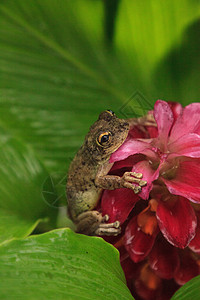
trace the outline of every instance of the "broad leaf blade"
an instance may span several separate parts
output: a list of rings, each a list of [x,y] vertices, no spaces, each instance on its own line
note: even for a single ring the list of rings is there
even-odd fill
[[[12,238],[20,237],[24,237],[31,233],[38,223],[46,218],[51,219],[53,225],[54,224],[57,211],[49,207],[45,202],[42,196],[43,183],[48,174],[31,149],[19,141],[11,137],[1,130],[0,147],[0,162],[1,160],[0,169],[0,213],[0,243]]]
[[[34,222],[33,220],[25,219],[24,219],[18,215],[1,209],[0,214],[0,243],[10,240],[14,238],[22,238],[28,236],[37,226],[40,222],[45,221],[42,219],[38,219]]]
[[[27,299],[99,299],[133,299],[125,283],[124,275],[119,262],[119,256],[117,250],[100,238],[90,237],[76,234],[66,228],[62,230],[57,230],[37,236],[32,236],[23,240],[15,240],[1,246],[0,249],[0,276],[1,280],[0,293],[2,298],[11,300],[18,298],[22,300]]]
[[[197,276],[188,282],[183,286],[175,293],[171,299],[172,300],[188,300],[190,299],[195,300],[199,300],[200,294],[200,276]]]
[[[140,69],[144,75],[149,76],[149,72],[162,57],[168,53],[172,47],[180,43],[182,39],[182,34],[185,28],[200,16],[200,10],[199,1],[176,0],[178,1],[169,0],[164,2],[157,0],[150,0],[142,2],[140,1],[134,1],[122,0],[120,6],[116,34],[116,43],[119,48],[123,50],[130,63],[135,63],[133,55],[137,55],[137,61]]]
[[[103,9],[103,4],[99,1],[87,1],[87,6],[81,0],[69,1],[46,0],[40,1],[9,0],[1,2],[0,9],[0,70],[2,74],[0,85],[1,119],[14,135],[18,135],[34,147],[48,168],[55,171],[66,170],[71,158],[81,143],[89,127],[97,118],[101,111],[110,108],[118,114],[123,103],[138,87],[139,77],[132,66],[131,70],[124,65],[124,59],[118,59],[114,53],[108,53],[102,44],[103,36],[101,24]]]

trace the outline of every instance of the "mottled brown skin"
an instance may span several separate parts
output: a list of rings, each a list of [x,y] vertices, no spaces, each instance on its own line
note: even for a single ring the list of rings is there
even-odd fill
[[[125,172],[122,177],[111,175],[107,175],[112,166],[109,162],[110,155],[117,150],[122,145],[126,138],[130,127],[135,125],[134,119],[130,119],[130,124],[125,120],[117,118],[115,114],[111,111],[105,111],[100,114],[98,119],[91,127],[82,146],[74,158],[70,166],[68,174],[67,187],[68,213],[77,226],[77,232],[78,232],[90,235],[116,235],[120,233],[120,223],[117,221],[113,223],[104,223],[110,218],[107,215],[103,217],[99,212],[92,210],[96,207],[101,195],[102,189],[107,189],[111,190],[124,187],[132,189],[136,194],[140,191],[142,186],[146,184],[146,182],[141,180],[142,174],[133,172]],[[109,137],[109,140],[101,143],[102,139]]]

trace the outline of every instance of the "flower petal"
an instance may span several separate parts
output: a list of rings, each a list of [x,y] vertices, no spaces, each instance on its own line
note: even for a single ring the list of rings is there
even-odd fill
[[[198,222],[197,223],[197,227],[195,236],[191,241],[188,247],[194,252],[198,254],[200,254],[200,214],[197,214],[197,218]]]
[[[136,155],[132,155],[123,160],[117,161],[114,163],[110,171],[109,170],[109,174],[112,174],[120,176],[120,175],[123,171],[124,174],[124,169],[125,167],[127,171],[131,171],[133,165],[142,160],[144,160],[144,155],[140,154],[134,154]]]
[[[129,254],[131,258],[134,262],[138,262],[142,260],[148,255],[151,250],[155,240],[157,233],[156,231],[156,233],[152,235],[146,234],[140,229],[137,223],[137,217],[133,217],[135,218],[132,218],[128,225],[127,225],[124,237],[124,243],[125,247]]]
[[[165,183],[170,193],[177,195],[179,195],[185,197],[191,201],[195,202],[200,203],[200,188],[199,184],[200,180],[200,160],[198,159],[191,159],[185,160],[181,159],[179,163],[174,179],[169,180],[169,179],[162,178],[162,179]]]
[[[118,251],[120,251],[120,263],[125,274],[126,280],[129,281],[127,280],[133,281],[133,278],[137,278],[140,266],[140,263],[134,263],[130,258],[125,248],[125,253],[124,258],[121,254],[121,252],[119,248]]]
[[[174,118],[175,122],[176,120],[181,113],[182,115],[183,108],[181,104],[176,102],[169,101],[168,103],[172,111]]]
[[[197,228],[195,237],[193,238],[189,245],[189,248],[194,252],[198,254],[200,254],[200,228]]]
[[[137,125],[134,125],[134,126],[130,128],[127,139],[132,138],[132,139],[135,138],[133,139],[138,138],[148,138],[147,134],[146,133],[141,131]]]
[[[179,260],[178,256],[177,249],[171,245],[164,239],[162,238],[163,239],[158,239],[155,243],[153,248],[149,255],[149,263],[151,267],[159,277],[166,279],[174,278],[173,277],[175,272],[179,265]]]
[[[179,285],[183,285],[194,277],[198,275],[199,273],[199,268],[195,260],[193,259],[192,258],[189,251],[184,252],[186,253],[180,253],[180,265],[178,269],[176,270],[174,278],[175,280]]]
[[[199,119],[200,113],[200,103],[192,103],[184,108],[183,112],[178,118],[173,127],[171,131],[170,138],[171,140],[175,140],[180,137],[188,133],[195,133],[200,134],[200,117]]]
[[[145,150],[148,149],[150,149],[150,144],[151,140],[141,141],[132,139],[128,139],[111,155],[110,159],[110,163],[111,163],[125,159],[129,156],[134,154],[141,153]]]
[[[143,199],[148,199],[150,191],[151,191],[153,185],[153,181],[157,179],[159,175],[159,168],[155,170],[151,168],[151,164],[147,160],[143,160],[134,165],[133,164],[132,172],[142,173],[143,175],[142,181],[143,180],[147,181],[146,187],[145,185],[144,187],[143,185],[142,190],[139,194],[139,196]]]
[[[149,300],[160,299],[160,295],[162,290],[162,281],[155,273],[150,267],[148,264],[144,264],[141,268],[139,276],[136,279],[134,283],[135,287],[134,288],[134,292],[136,289],[136,291],[139,296],[139,299]],[[137,300],[138,298],[138,297],[136,298]]]
[[[190,133],[182,136],[178,139],[173,142],[174,143],[169,144],[168,148],[171,153],[175,152],[174,153],[180,156],[197,157],[197,158],[200,157],[200,135],[194,133]]]
[[[113,190],[105,190],[103,193],[101,202],[101,206],[103,215],[108,214],[109,216],[109,222],[114,222],[117,220],[122,224],[127,218],[129,214],[135,205],[139,198],[131,189],[123,188],[119,189]]]
[[[154,117],[157,123],[158,127],[158,137],[160,141],[164,144],[165,144],[168,138],[169,132],[173,123],[174,120],[172,111],[168,103],[164,101],[160,100],[157,100],[154,107]]]
[[[150,137],[151,138],[157,138],[158,134],[158,130],[157,127],[149,126],[147,126],[147,130]]]
[[[167,241],[173,245],[180,248],[185,248],[193,238],[194,238],[197,224],[196,216],[193,209],[188,200],[184,198],[179,196],[173,205],[168,205],[169,200],[164,202],[165,201],[160,201],[158,205],[156,213],[160,229]]]

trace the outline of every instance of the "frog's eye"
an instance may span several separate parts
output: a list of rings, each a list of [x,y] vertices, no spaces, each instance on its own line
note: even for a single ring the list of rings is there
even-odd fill
[[[103,147],[104,146],[108,144],[109,144],[111,137],[111,133],[109,132],[104,132],[100,134],[97,138],[97,143],[98,145]]]

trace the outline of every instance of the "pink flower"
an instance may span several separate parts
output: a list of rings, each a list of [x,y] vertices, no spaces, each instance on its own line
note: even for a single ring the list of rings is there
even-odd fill
[[[128,258],[135,264],[145,261],[140,270],[141,279],[133,282],[144,291],[144,278],[153,277],[155,281],[155,287],[162,285],[160,279],[175,279],[175,286],[183,284],[191,278],[199,273],[198,261],[200,252],[200,227],[199,223],[200,195],[200,103],[194,103],[183,108],[179,103],[169,103],[159,100],[155,104],[153,113],[158,128],[146,126],[146,132],[140,131],[140,127],[136,126],[130,130],[128,137],[125,142],[110,158],[110,162],[114,163],[111,174],[121,175],[126,171],[130,171],[143,173],[143,178],[148,183],[137,196],[133,191],[126,189],[118,189],[113,191],[105,190],[102,196],[101,205],[102,212],[110,216],[110,223],[117,220],[121,222],[123,231],[120,248],[128,254]],[[190,271],[185,262],[185,256],[190,263]],[[151,293],[153,298],[155,300],[155,293]],[[195,252],[195,258],[190,255]],[[187,250],[177,250],[184,249],[188,246]],[[160,289],[156,288],[156,293]],[[144,295],[139,295],[145,299]],[[146,299],[151,299],[150,295]]]

